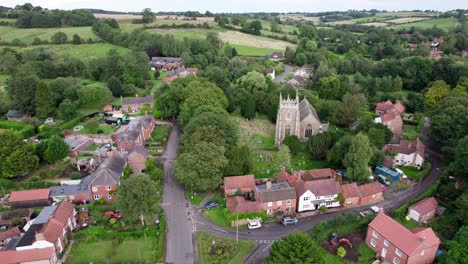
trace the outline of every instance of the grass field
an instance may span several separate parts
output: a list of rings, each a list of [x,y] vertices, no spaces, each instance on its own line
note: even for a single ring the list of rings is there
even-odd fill
[[[237,245],[235,239],[217,236],[204,232],[199,231],[196,235],[197,244],[198,252],[198,259],[200,264],[212,264],[217,263],[234,264],[238,264],[242,263],[254,246],[254,243],[251,241],[244,241],[240,240]]]
[[[127,14],[101,14],[96,13],[93,15],[97,18],[111,18],[117,20],[127,20],[138,19],[142,17],[141,15]]]
[[[64,32],[67,36],[70,41],[75,33],[79,35],[82,39],[87,40],[90,38],[94,40],[99,40],[100,38],[92,31],[91,27],[75,27],[53,28],[19,28],[7,26],[0,26],[0,40],[5,41],[11,42],[15,39],[19,39],[22,43],[29,44],[33,42],[34,38],[38,38],[42,40],[46,40],[51,41],[51,37],[58,32]]]
[[[441,13],[435,12],[418,12],[406,11],[403,11],[399,12],[388,12],[376,13],[376,17],[402,17],[421,16],[436,16],[440,14]]]
[[[416,22],[398,25],[396,25],[388,27],[389,28],[397,30],[404,29],[409,29],[412,27],[414,27],[418,29],[427,29],[431,28],[435,25],[439,28],[446,30],[448,30],[454,28],[459,24],[457,20],[454,18],[439,18],[437,19],[432,19]]]
[[[428,17],[405,17],[403,18],[399,18],[390,20],[386,20],[386,22],[390,23],[399,24],[409,23],[426,20],[431,19]]]
[[[269,38],[251,35],[236,31],[227,31],[225,32],[219,32],[219,36],[222,41],[226,43],[251,47],[263,48],[272,49],[283,50],[289,46],[295,46],[295,45],[285,41],[271,39]]]
[[[390,18],[386,17],[383,17],[371,16],[373,17],[358,18],[350,20],[351,21],[353,21],[355,23],[364,23],[379,22],[384,21]]]
[[[284,51],[280,49],[263,48],[259,48],[250,46],[246,46],[242,45],[231,44],[232,47],[236,48],[237,51],[239,55],[246,56],[263,56],[267,54],[271,54],[272,52],[279,51]]]
[[[365,23],[361,25],[371,26],[380,27],[384,27],[388,25],[387,23],[381,22],[372,22],[368,23]]]
[[[216,30],[202,29],[195,28],[191,29],[171,29],[155,28],[154,28],[146,30],[152,33],[155,33],[163,35],[169,34],[170,35],[174,35],[175,38],[182,39],[186,37],[192,39],[204,39],[208,33],[209,32],[217,32]]]

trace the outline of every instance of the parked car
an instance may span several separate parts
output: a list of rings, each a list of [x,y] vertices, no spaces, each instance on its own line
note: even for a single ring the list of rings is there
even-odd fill
[[[250,229],[254,229],[261,228],[262,224],[261,226],[261,220],[263,219],[259,218],[256,218],[252,220],[248,219],[247,218],[248,222],[248,228]]]
[[[384,176],[379,174],[377,178],[378,181],[383,184],[388,186],[389,185],[392,183]]]
[[[122,216],[120,212],[119,211],[115,211],[111,210],[112,211],[108,211],[104,212],[104,215],[109,215],[112,217],[110,218],[114,218],[118,219],[122,218]]]
[[[376,206],[373,206],[368,209],[360,212],[359,215],[362,217],[366,217],[370,215],[378,213],[380,209]]]
[[[219,207],[219,202],[217,201],[210,201],[205,204],[205,209],[215,208]]]
[[[298,223],[298,219],[294,217],[283,217],[281,221],[281,223],[285,226],[291,225],[295,224],[294,225]]]

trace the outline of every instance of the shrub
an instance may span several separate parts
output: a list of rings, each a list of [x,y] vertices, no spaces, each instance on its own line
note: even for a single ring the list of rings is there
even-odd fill
[[[82,177],[81,173],[77,172],[73,172],[70,174],[70,178],[73,180],[77,180],[82,178]]]
[[[101,129],[97,129],[96,133],[97,131],[97,134],[102,134],[105,132]]]
[[[347,253],[346,249],[341,246],[337,249],[337,255],[342,258],[344,258],[345,257]]]
[[[68,129],[72,129],[76,126],[81,122],[82,116],[79,116],[63,124],[59,127],[62,130]]]
[[[110,224],[113,225],[117,222],[117,219],[115,218],[111,218],[109,221]]]
[[[325,213],[329,210],[328,209],[326,206],[322,205],[319,209],[319,210],[321,213]]]

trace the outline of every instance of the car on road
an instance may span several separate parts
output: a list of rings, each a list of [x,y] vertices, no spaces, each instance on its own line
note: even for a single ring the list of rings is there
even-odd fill
[[[384,176],[380,174],[379,174],[377,178],[378,181],[383,184],[387,186],[391,184],[391,182]]]
[[[248,223],[248,229],[256,229],[261,228],[262,224],[261,226],[261,220],[263,219],[256,217],[258,218],[252,219],[254,220],[247,219]]]
[[[370,215],[378,213],[380,209],[376,206],[373,206],[368,209],[360,212],[359,215],[362,217],[366,217]]]
[[[216,208],[220,206],[218,205],[220,205],[218,201],[210,201],[206,203],[204,207],[206,208],[204,209]]]
[[[294,225],[298,223],[298,219],[294,217],[283,217],[281,221],[281,222],[285,227],[289,225],[293,225],[294,223]]]

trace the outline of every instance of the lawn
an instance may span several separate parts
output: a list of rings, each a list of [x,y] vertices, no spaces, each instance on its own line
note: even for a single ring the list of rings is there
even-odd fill
[[[83,40],[87,40],[90,38],[94,40],[100,40],[100,38],[92,31],[91,27],[73,27],[51,28],[19,28],[7,26],[0,26],[0,40],[11,42],[15,39],[19,39],[23,43],[27,44],[31,44],[35,38],[39,38],[43,41],[46,40],[51,41],[51,38],[55,33],[60,32],[66,33],[69,41],[70,41],[74,34],[78,34]]]
[[[98,130],[102,130],[102,133],[99,134],[110,134],[116,130],[116,126],[105,124],[98,124],[100,125],[96,128],[98,129],[90,129],[86,127],[85,123],[78,124],[84,126],[84,128],[79,131],[74,132],[77,134],[98,134]]]
[[[423,138],[420,132],[420,131],[417,130],[417,127],[414,126],[404,125],[403,130],[403,138],[407,140],[415,140],[418,138],[422,139]]]
[[[169,34],[170,35],[174,35],[175,38],[180,39],[188,38],[191,39],[205,39],[206,35],[210,32],[218,32],[217,30],[213,30],[200,28],[192,28],[188,29],[182,28],[178,29],[172,28],[150,28],[152,29],[147,29],[148,32],[155,33],[163,35]]]
[[[214,223],[218,225],[226,227],[231,228],[231,226],[230,222],[226,219],[224,209],[226,209],[226,203],[224,198],[218,193],[217,192],[211,200],[214,201],[218,201],[220,205],[219,207],[215,208],[208,209],[203,211],[203,215]]]
[[[259,36],[252,35],[236,31],[228,31],[224,32],[220,32],[219,35],[220,39],[224,42],[233,45],[240,45],[244,46],[261,48],[275,50],[284,50],[287,46],[292,47],[297,46],[285,41],[277,40]]]
[[[150,141],[164,143],[166,142],[171,128],[169,125],[157,125],[154,130],[152,134],[151,133]]]
[[[429,29],[433,27],[435,25],[439,28],[446,30],[452,29],[458,26],[459,25],[458,21],[454,18],[439,18],[435,19],[432,19],[416,22],[391,26],[388,28],[398,30],[405,29],[409,29],[412,27],[414,27],[418,29]]]
[[[247,46],[235,44],[231,44],[231,46],[235,48],[238,54],[242,56],[264,56],[273,52],[279,51],[283,51],[279,49],[264,48],[260,48],[251,46]]]
[[[187,195],[193,205],[197,206],[201,205],[200,204],[206,196],[207,196],[208,192],[195,193],[191,194],[190,192],[187,192]]]
[[[204,232],[199,231],[196,235],[197,244],[198,252],[198,263],[203,264],[221,263],[232,264],[238,264],[242,263],[254,246],[254,242],[248,241],[239,240],[237,245],[235,239],[217,236]]]

